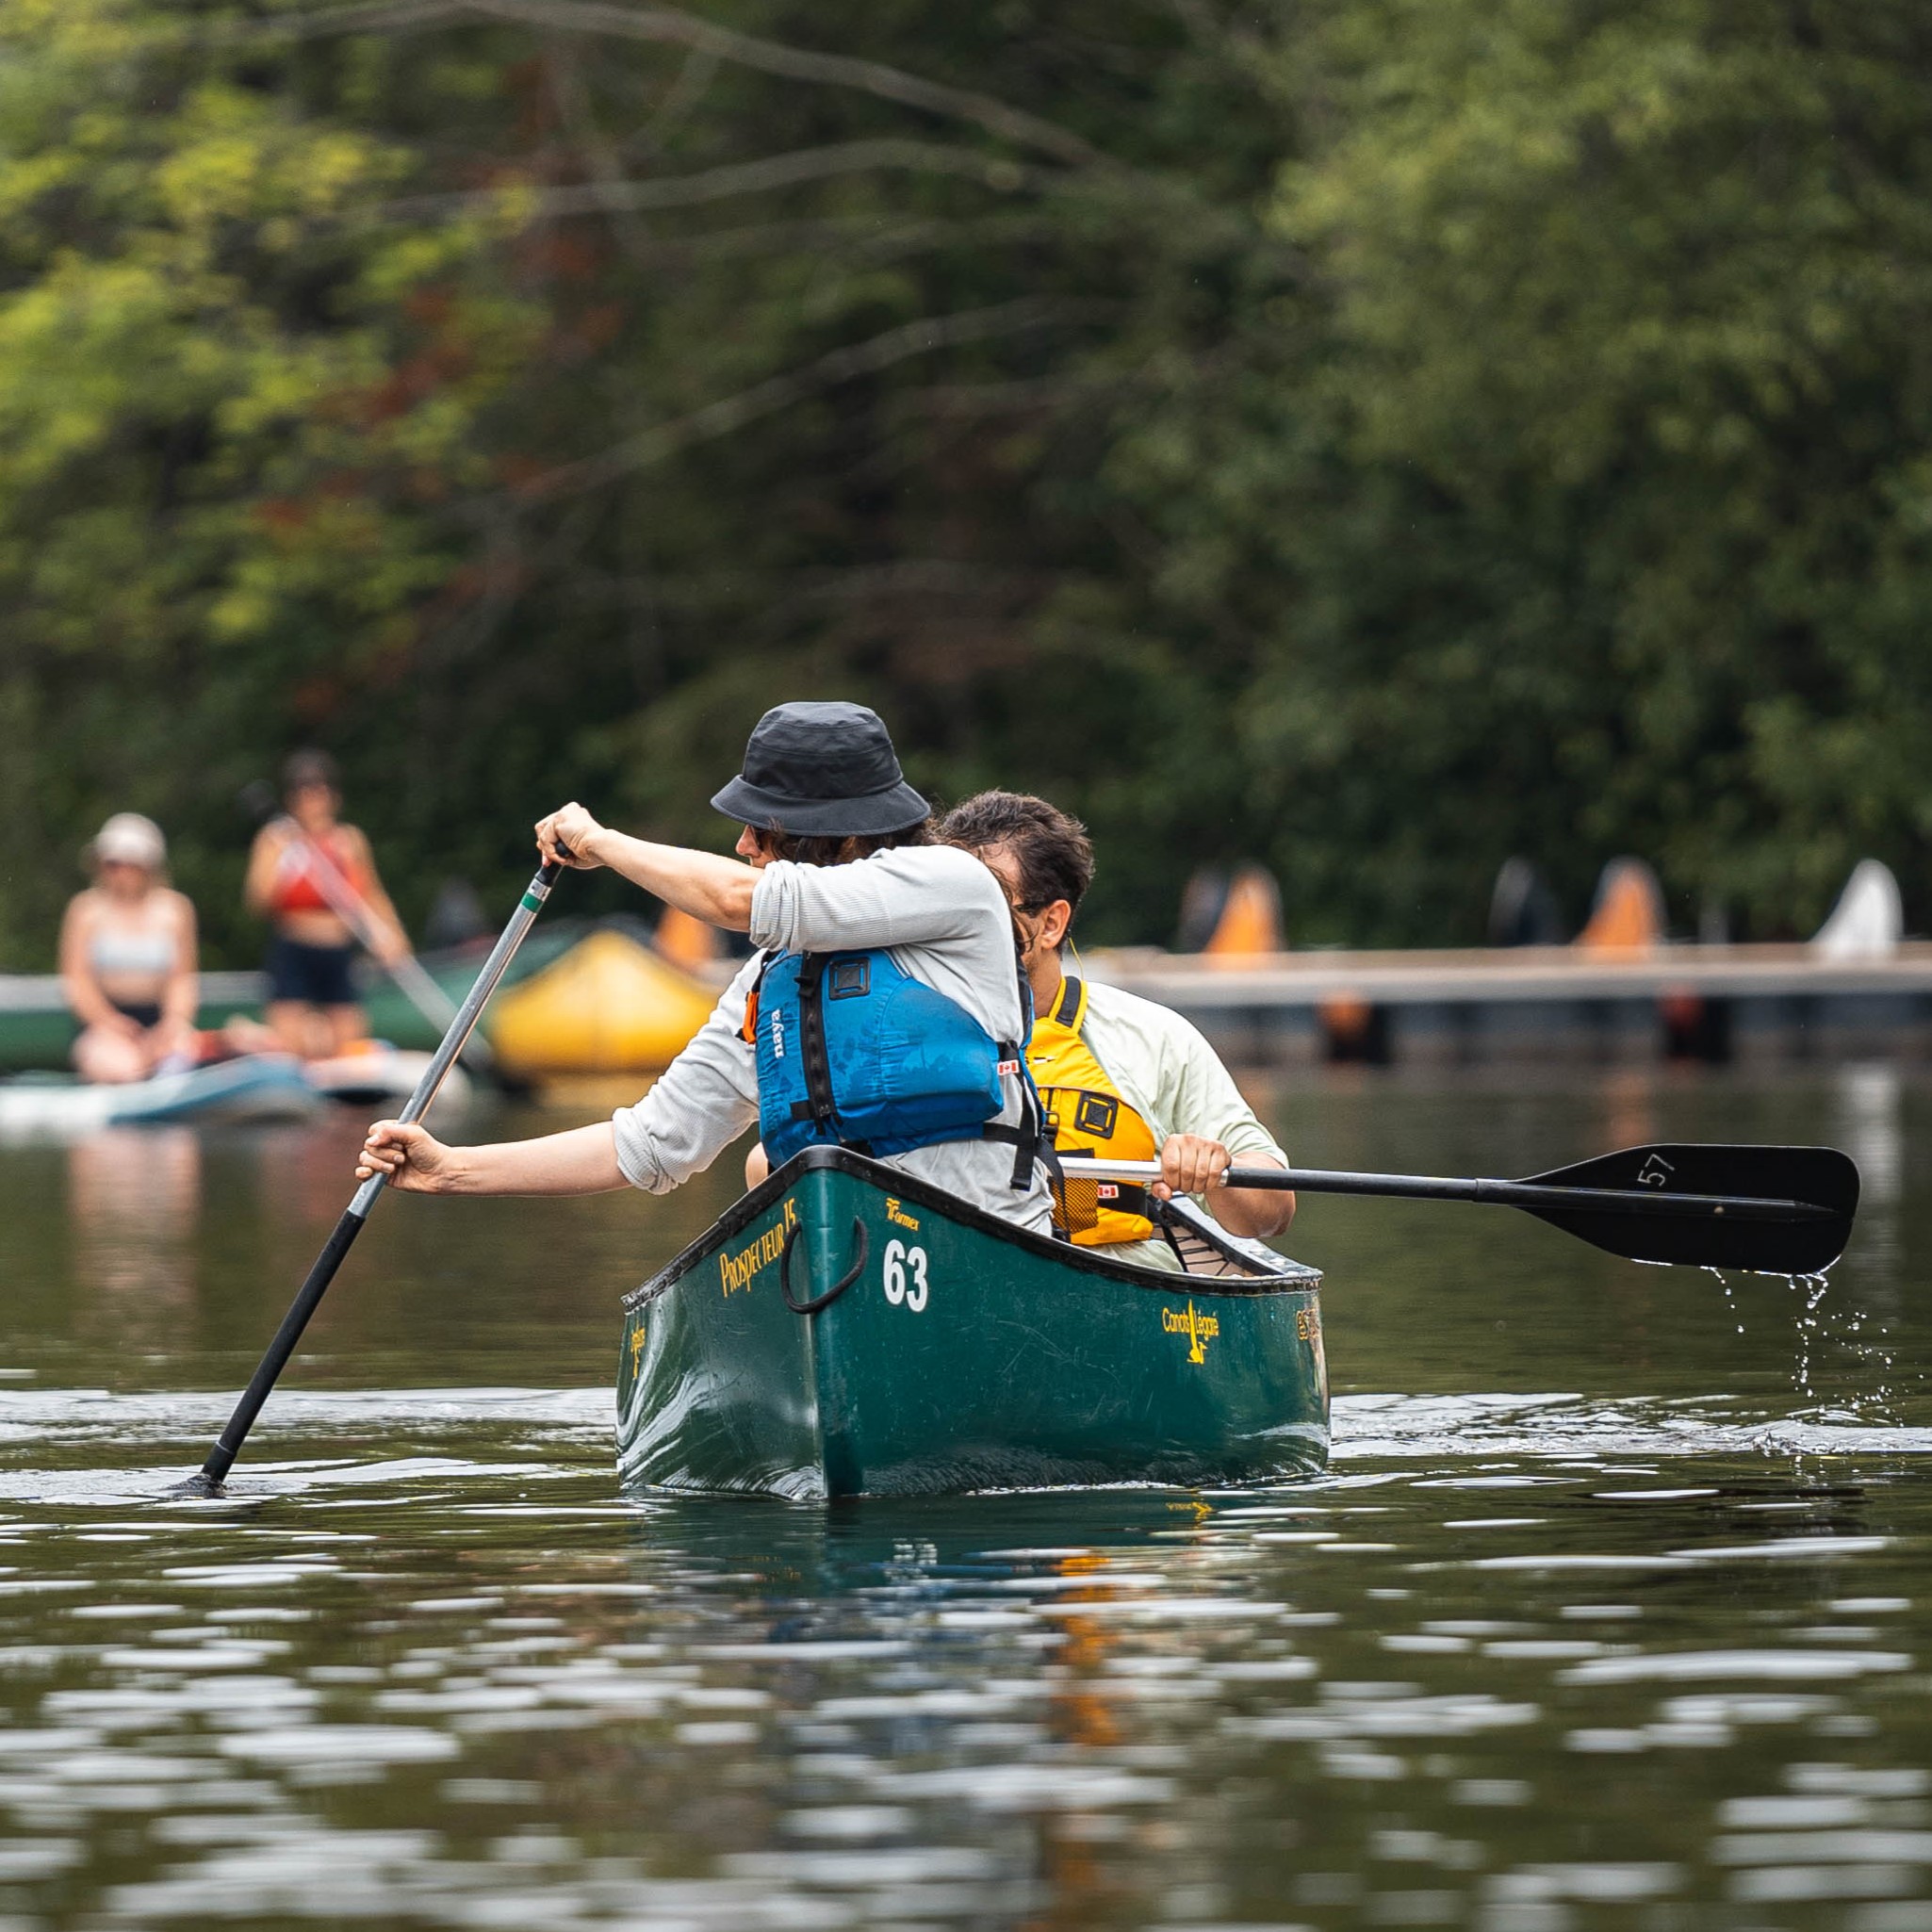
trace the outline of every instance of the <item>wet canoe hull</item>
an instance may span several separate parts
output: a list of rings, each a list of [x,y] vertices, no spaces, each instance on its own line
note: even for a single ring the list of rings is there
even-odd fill
[[[841,1150],[811,1149],[781,1170],[627,1302],[618,1385],[620,1468],[628,1483],[811,1498],[1126,1482],[1196,1485],[1272,1482],[1318,1472],[1327,1457],[1328,1401],[1316,1272],[1285,1261],[1263,1278],[1190,1277],[1123,1266],[1013,1230],[900,1174]],[[813,1315],[794,1314],[780,1290],[788,1237],[793,1298],[815,1299],[854,1269],[851,1285]]]

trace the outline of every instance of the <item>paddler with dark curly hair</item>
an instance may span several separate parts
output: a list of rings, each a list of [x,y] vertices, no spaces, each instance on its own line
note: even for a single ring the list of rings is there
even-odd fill
[[[646,842],[609,828],[575,802],[538,822],[539,849],[581,870],[606,865],[664,902],[717,927],[748,933],[758,949],[690,1043],[636,1105],[619,1109],[611,1121],[524,1141],[448,1147],[420,1127],[385,1120],[370,1129],[357,1171],[418,1192],[575,1195],[630,1186],[662,1194],[699,1171],[754,1124],[776,1166],[812,1143],[851,1145],[1016,1225],[1048,1233],[1052,1201],[1038,1160],[1040,1129],[1022,1051],[1032,1020],[1007,896],[995,875],[971,852],[932,843],[929,806],[905,780],[884,724],[871,710],[846,702],[789,702],[767,712],[751,734],[743,769],[711,802],[744,827],[732,858]]]
[[[1011,903],[1037,1017],[1028,1044],[1029,1065],[1060,1155],[1159,1161],[1162,1177],[1146,1188],[1125,1182],[1072,1181],[1057,1191],[1061,1231],[1076,1245],[1101,1250],[1113,1259],[1174,1269],[1181,1263],[1148,1201],[1195,1194],[1228,1232],[1252,1238],[1284,1233],[1296,1211],[1293,1192],[1223,1187],[1220,1179],[1231,1165],[1286,1168],[1287,1157],[1253,1112],[1206,1040],[1180,1014],[1116,988],[1067,974],[1064,959],[1071,926],[1094,873],[1093,852],[1085,827],[1068,813],[1034,795],[991,790],[959,803],[940,822],[938,836],[974,854],[1000,877]]]

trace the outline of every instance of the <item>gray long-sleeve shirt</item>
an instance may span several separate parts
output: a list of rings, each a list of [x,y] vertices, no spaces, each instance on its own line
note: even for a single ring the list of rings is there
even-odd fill
[[[997,1040],[1023,1044],[1027,1024],[1021,1002],[1010,914],[1000,883],[979,860],[956,847],[922,846],[889,850],[846,865],[827,867],[775,861],[763,869],[754,892],[749,936],[764,953],[887,948],[902,970],[955,1001]],[[698,1033],[637,1105],[617,1110],[613,1120],[619,1168],[633,1187],[663,1193],[705,1168],[759,1118],[755,1052],[741,1036],[748,993],[762,962],[761,955],[740,971]],[[942,1143],[889,1157],[889,1163],[984,1210],[1043,1233],[1050,1227],[1050,1196],[1037,1168],[1025,1190],[1011,1187],[1015,1152],[1009,1143],[973,1140]],[[1001,1123],[1016,1126],[1023,1117],[1023,1089],[1017,1074],[1007,1074]]]

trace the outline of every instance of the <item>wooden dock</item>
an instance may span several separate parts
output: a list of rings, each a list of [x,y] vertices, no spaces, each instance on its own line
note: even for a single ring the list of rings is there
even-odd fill
[[[1448,1065],[1507,1061],[1637,1062],[1665,1058],[1745,1062],[1932,1059],[1932,942],[1914,941],[1873,960],[1829,961],[1806,945],[1665,946],[1625,955],[1585,954],[1568,947],[1498,951],[1304,952],[1238,957],[1175,956],[1146,948],[1094,952],[1084,962],[1091,976],[1172,1007],[1195,1022],[1230,1062],[1255,1065],[1343,1061]]]

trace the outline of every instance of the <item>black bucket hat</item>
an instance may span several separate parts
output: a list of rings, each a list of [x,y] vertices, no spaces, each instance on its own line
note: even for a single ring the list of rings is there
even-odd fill
[[[917,825],[930,814],[928,803],[906,782],[884,722],[869,708],[843,701],[794,701],[768,710],[749,736],[742,775],[729,781],[710,802],[724,815],[761,829],[776,828],[798,836],[880,836]]]

